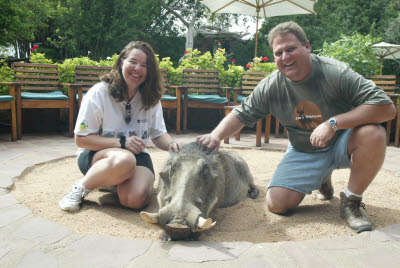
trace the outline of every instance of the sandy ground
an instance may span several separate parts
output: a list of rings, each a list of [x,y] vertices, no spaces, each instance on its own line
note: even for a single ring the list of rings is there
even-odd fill
[[[247,199],[229,208],[217,209],[212,218],[217,222],[216,227],[202,233],[198,240],[209,241],[247,241],[257,243],[279,241],[295,241],[355,234],[339,216],[339,192],[345,189],[350,170],[338,170],[334,172],[332,177],[335,190],[334,198],[329,201],[321,201],[316,198],[315,193],[306,197],[299,208],[290,216],[281,216],[269,213],[264,211],[265,190],[276,167],[283,155],[281,152],[270,152],[253,149],[235,150],[247,161],[256,183],[260,190],[260,196],[257,200]],[[87,196],[79,212],[70,214],[60,210],[58,203],[73,183],[82,176],[77,166],[76,157],[68,157],[62,159],[38,165],[24,172],[16,182],[13,191],[14,196],[37,216],[54,221],[78,233],[85,234],[99,234],[127,238],[159,240],[162,234],[162,230],[143,221],[140,217],[138,211],[121,207],[116,196],[112,193],[95,190]],[[366,204],[366,214],[373,223],[375,229],[400,222],[400,197],[399,193],[400,179],[388,171],[381,171],[365,193],[363,200]],[[156,196],[158,181],[158,174],[168,157],[168,153],[155,149],[150,149],[156,173],[156,179],[152,201],[144,210],[152,212],[157,210]]]

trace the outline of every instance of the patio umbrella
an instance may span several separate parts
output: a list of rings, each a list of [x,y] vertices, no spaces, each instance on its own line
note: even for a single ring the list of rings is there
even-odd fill
[[[400,45],[385,43],[386,42],[382,42],[371,46],[375,49],[376,53],[376,56],[380,59],[381,65],[380,69],[380,73],[382,76],[383,59],[391,59],[395,60],[400,58]]]
[[[257,56],[258,28],[259,17],[269,17],[290,15],[303,14],[315,14],[313,7],[314,3],[318,0],[197,0],[209,8],[212,13],[231,13],[245,15],[256,16],[256,29],[255,52],[255,56]]]

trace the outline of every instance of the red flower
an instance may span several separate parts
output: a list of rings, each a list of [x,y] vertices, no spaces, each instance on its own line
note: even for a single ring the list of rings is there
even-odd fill
[[[275,58],[274,60],[273,58],[273,62],[276,62]]]
[[[218,41],[218,44],[221,44],[221,41]]]
[[[246,67],[249,68],[252,66],[249,64],[247,64]]]
[[[221,48],[220,50],[219,48],[218,52],[222,52]]]
[[[184,54],[187,54],[188,52],[189,51],[185,51]]]
[[[234,58],[233,60],[232,58],[232,62],[235,62]]]
[[[267,57],[263,57],[262,60],[264,61],[268,61],[269,59]]]
[[[33,51],[37,48],[32,48],[29,50]]]
[[[35,48],[35,49],[39,47],[36,45],[34,45],[33,48]]]

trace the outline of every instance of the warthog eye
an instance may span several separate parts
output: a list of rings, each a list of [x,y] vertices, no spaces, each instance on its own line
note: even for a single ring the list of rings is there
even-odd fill
[[[203,163],[200,169],[200,172],[204,175],[208,175],[209,171],[209,165],[207,163]]]
[[[175,169],[171,167],[169,171],[169,175],[170,177],[173,176],[174,172],[175,174]]]

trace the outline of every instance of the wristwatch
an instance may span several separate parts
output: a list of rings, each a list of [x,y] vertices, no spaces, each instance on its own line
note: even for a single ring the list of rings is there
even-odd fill
[[[333,130],[336,131],[338,130],[336,118],[335,117],[331,117],[328,121],[329,125],[333,128],[331,129],[335,129]]]
[[[121,136],[119,141],[122,149],[126,149],[125,145],[126,139],[126,137],[125,136]]]

